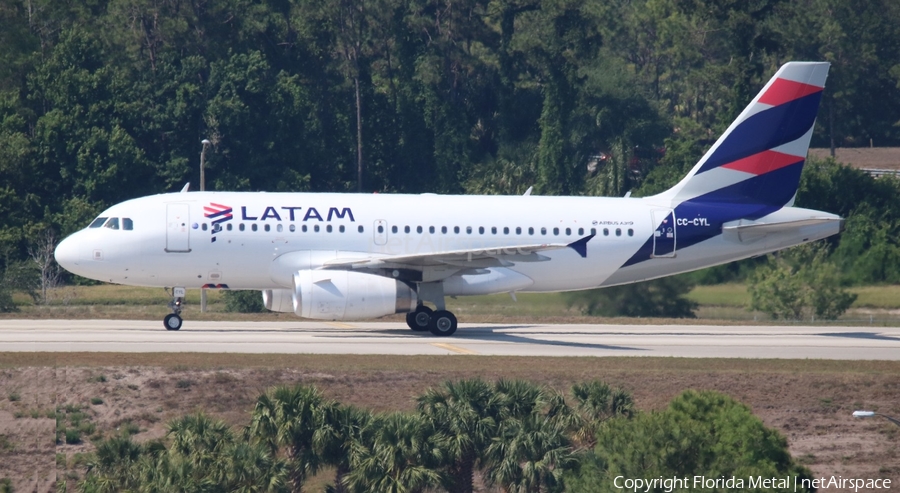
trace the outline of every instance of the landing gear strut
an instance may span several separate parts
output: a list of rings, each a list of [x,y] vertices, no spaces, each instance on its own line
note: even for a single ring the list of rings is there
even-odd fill
[[[173,290],[173,301],[170,301],[167,306],[171,309],[173,313],[166,315],[163,322],[166,330],[172,330],[176,331],[180,329],[183,321],[180,315],[183,306],[185,294],[185,288],[181,287],[175,287]]]

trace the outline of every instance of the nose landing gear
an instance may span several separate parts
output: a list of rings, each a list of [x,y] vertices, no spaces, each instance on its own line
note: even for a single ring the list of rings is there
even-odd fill
[[[166,330],[172,330],[176,331],[180,329],[183,321],[180,315],[183,306],[185,294],[185,288],[181,287],[175,287],[172,292],[173,300],[169,302],[167,306],[171,309],[173,313],[166,315],[163,321]]]

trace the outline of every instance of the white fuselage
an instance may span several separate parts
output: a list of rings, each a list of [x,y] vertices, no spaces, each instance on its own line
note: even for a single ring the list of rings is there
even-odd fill
[[[508,248],[522,245],[571,243],[592,234],[583,257],[571,247],[542,252],[543,261],[521,262],[474,271],[458,265],[433,274],[436,279],[446,279],[446,295],[517,291],[564,291],[627,283],[698,269],[756,255],[838,233],[839,220],[772,232],[748,240],[721,234],[723,225],[707,217],[675,218],[665,241],[672,251],[623,268],[624,264],[658,234],[671,207],[642,198],[552,197],[544,196],[455,196],[423,195],[201,192],[154,195],[127,201],[105,210],[101,218],[120,218],[118,230],[100,224],[73,234],[60,245],[56,255],[68,270],[86,277],[119,284],[143,286],[226,287],[230,289],[291,289],[291,274],[299,269],[316,269],[329,260],[359,257],[387,257],[478,249]],[[769,223],[807,217],[838,217],[817,211],[786,207],[760,220]],[[451,276],[471,274],[487,276],[479,289],[455,292]],[[710,237],[682,249],[678,245],[679,237],[702,234]],[[511,280],[508,269],[528,279]],[[124,229],[125,218],[130,220],[133,229]],[[221,212],[231,208],[231,219]]]

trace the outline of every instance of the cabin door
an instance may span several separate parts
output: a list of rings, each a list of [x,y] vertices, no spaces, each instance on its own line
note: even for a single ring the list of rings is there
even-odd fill
[[[167,209],[166,252],[174,253],[191,251],[189,239],[190,235],[189,210],[189,204],[179,203],[169,203]]]

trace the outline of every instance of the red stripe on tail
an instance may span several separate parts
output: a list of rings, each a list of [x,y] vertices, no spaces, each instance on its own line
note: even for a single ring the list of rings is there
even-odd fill
[[[803,157],[767,150],[742,159],[737,160],[722,166],[724,168],[760,175],[804,161]]]
[[[824,88],[780,78],[778,78],[758,100],[761,103],[775,106],[780,105],[823,90]]]

